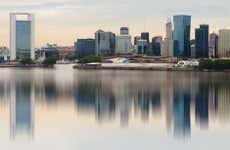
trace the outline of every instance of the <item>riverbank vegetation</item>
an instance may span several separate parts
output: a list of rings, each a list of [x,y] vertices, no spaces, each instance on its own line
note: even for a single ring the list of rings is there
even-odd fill
[[[55,62],[57,61],[56,58],[52,57],[49,57],[45,58],[45,60],[43,62],[44,65],[48,66],[52,66],[57,63]]]
[[[97,63],[98,63],[102,62],[101,58],[97,56],[88,56],[81,58],[79,61],[79,63],[83,63],[81,64],[88,63],[94,63],[92,62]]]
[[[207,59],[205,60],[201,60],[199,64],[199,69],[202,70],[208,69],[209,70],[229,70],[230,68],[230,59],[225,59],[227,60],[223,59],[219,59],[213,60]]]
[[[20,61],[21,64],[25,65],[29,65],[34,64],[34,61],[30,58],[22,58]]]

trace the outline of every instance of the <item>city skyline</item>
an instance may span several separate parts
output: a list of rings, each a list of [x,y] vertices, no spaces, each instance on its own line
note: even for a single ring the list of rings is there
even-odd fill
[[[52,0],[43,0],[38,2],[34,1],[27,2],[23,1],[19,2],[14,0],[10,0],[6,2],[2,2],[1,6],[0,15],[1,20],[0,27],[0,45],[9,46],[9,37],[8,33],[9,29],[9,19],[8,17],[10,12],[25,12],[34,13],[36,17],[35,33],[36,37],[35,46],[39,47],[46,44],[48,42],[53,43],[57,43],[61,45],[72,45],[77,38],[93,38],[95,32],[99,29],[107,31],[111,31],[118,34],[121,26],[128,26],[132,37],[146,31],[150,33],[150,37],[160,35],[165,37],[165,24],[169,16],[172,20],[172,15],[181,14],[192,15],[191,38],[192,40],[194,37],[194,29],[200,24],[210,24],[210,33],[214,31],[217,32],[221,29],[230,27],[230,22],[225,19],[230,13],[226,6],[226,3],[220,3],[216,0],[212,0],[208,2],[201,2],[197,0],[186,2],[179,0],[175,2],[168,2],[164,0],[156,3],[159,5],[153,5],[157,2],[146,0],[145,3],[141,2],[136,2],[128,0],[122,1],[109,1],[111,0],[103,1],[89,0],[85,1],[61,0],[56,1]],[[170,9],[163,5],[166,3],[170,5]],[[138,12],[138,8],[146,7],[146,9],[142,9]],[[119,12],[115,11],[119,9]],[[197,10],[202,10],[201,12]]]

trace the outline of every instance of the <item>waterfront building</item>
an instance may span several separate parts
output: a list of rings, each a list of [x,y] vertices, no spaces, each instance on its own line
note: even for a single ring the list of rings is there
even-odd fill
[[[160,36],[155,36],[157,37],[153,37],[152,40],[152,45],[151,54],[149,55],[160,56],[161,56],[162,40],[162,37]]]
[[[75,41],[75,48],[76,56],[77,58],[81,58],[87,56],[93,55],[97,54],[95,52],[95,40],[93,39],[78,39],[76,43]]]
[[[116,48],[115,53],[120,54],[126,54],[131,53],[132,45],[131,40],[131,36],[129,34],[129,29],[126,27],[121,27],[120,31],[120,35],[116,36]]]
[[[229,58],[230,56],[230,29],[221,29],[223,30],[219,30],[218,46],[218,57],[223,58]]]
[[[149,32],[142,32],[141,34],[141,38],[142,40],[146,40],[148,44],[150,43],[149,40]]]
[[[174,43],[173,41],[174,52],[174,56],[177,57],[190,57],[191,55],[190,40],[190,36],[191,20],[191,16],[183,15],[177,15],[173,17],[174,23],[174,28],[173,37]]]
[[[109,55],[114,54],[115,50],[115,34],[111,32],[105,32],[101,30],[98,30],[95,34],[95,41],[96,51],[96,55]]]
[[[209,56],[212,57],[217,57],[218,55],[218,35],[215,33],[211,33],[209,37]]]
[[[146,53],[148,49],[148,45],[147,40],[140,39],[142,40],[138,40],[137,43],[137,53],[140,54],[146,54]]]
[[[209,39],[209,25],[200,25],[200,28],[195,29],[195,44],[196,54],[196,58],[209,58],[209,49],[208,45]]]
[[[10,57],[9,48],[8,48],[4,46],[2,47],[0,47],[0,62],[4,62],[10,60]]]
[[[59,52],[57,46],[58,48],[57,44],[51,44],[47,43],[47,45],[41,48],[41,53],[42,51],[43,55],[45,58],[50,57],[57,59],[59,58]]]
[[[170,18],[166,24],[166,37],[164,39],[161,50],[161,56],[169,57],[173,57],[173,37],[172,24]]]
[[[24,58],[29,58],[33,59],[35,58],[34,39],[34,16],[33,14],[25,13],[11,13],[10,16],[10,59],[12,60]],[[25,16],[22,20],[20,16]]]

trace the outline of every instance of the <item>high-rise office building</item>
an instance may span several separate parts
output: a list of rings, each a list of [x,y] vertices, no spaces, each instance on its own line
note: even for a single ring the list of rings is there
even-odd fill
[[[149,33],[147,32],[142,32],[141,34],[141,38],[142,40],[146,40],[149,45]]]
[[[35,58],[34,45],[34,16],[33,14],[25,13],[11,13],[10,16],[10,59],[12,60],[24,58],[29,58],[33,59]],[[19,17],[21,16],[26,16],[24,17]]]
[[[230,29],[221,29],[223,30],[219,30],[218,46],[218,57],[223,58],[229,58],[230,56],[230,41],[229,43],[230,39]]]
[[[174,28],[173,37],[174,43],[173,41],[174,49],[174,56],[177,57],[190,57],[191,53],[190,41],[190,37],[191,21],[191,16],[183,15],[177,15],[173,17],[174,23]]]
[[[141,40],[138,40],[136,45],[137,47],[137,53],[140,54],[146,54],[146,53],[148,49],[148,45],[147,40],[139,39]]]
[[[209,25],[200,25],[200,28],[195,29],[195,44],[196,54],[196,58],[209,58],[209,49],[208,45],[209,39]]]
[[[218,55],[218,35],[215,33],[211,33],[209,37],[209,53],[210,57],[217,57]]]
[[[95,41],[96,51],[96,55],[103,55],[114,54],[115,50],[115,34],[111,32],[105,32],[101,30],[98,30],[95,34]]]
[[[120,35],[129,35],[129,28],[127,27],[121,27],[120,30]]]
[[[132,44],[131,41],[131,36],[129,34],[129,29],[126,27],[121,27],[120,30],[120,35],[116,36],[116,48],[115,52],[118,54],[126,54],[131,53]]]
[[[87,56],[93,55],[97,54],[95,52],[95,40],[93,39],[78,39],[76,43],[75,41],[75,48],[76,56],[77,58],[81,58]]]
[[[160,36],[155,36],[157,37],[153,37],[152,40],[152,51],[150,55],[159,56],[161,56],[162,42],[162,37]]]
[[[59,52],[57,46],[58,48],[57,44],[51,44],[47,43],[47,45],[41,48],[41,52],[42,52],[44,57],[47,58],[48,57],[52,57],[56,59],[60,58],[59,57]]]
[[[164,39],[161,50],[161,56],[172,57],[173,57],[173,37],[172,24],[170,18],[166,24],[166,37]]]

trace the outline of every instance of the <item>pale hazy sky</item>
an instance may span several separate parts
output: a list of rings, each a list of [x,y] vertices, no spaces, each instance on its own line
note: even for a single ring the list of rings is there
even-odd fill
[[[109,30],[119,34],[119,26],[129,26],[132,36],[139,35],[141,31],[149,31],[151,36],[160,35],[165,35],[165,23],[168,17],[171,17],[175,14],[185,14],[192,15],[192,38],[194,34],[194,28],[198,26],[201,23],[206,23],[210,25],[210,31],[217,31],[221,28],[226,28],[230,27],[230,8],[229,10],[230,0],[151,0],[0,0],[0,46],[4,45],[8,46],[9,40],[9,13],[17,11],[30,12],[35,14],[36,24],[36,46],[45,45],[46,42],[57,43],[60,45],[73,45],[73,42],[78,38],[94,37],[94,32],[98,29]]]

